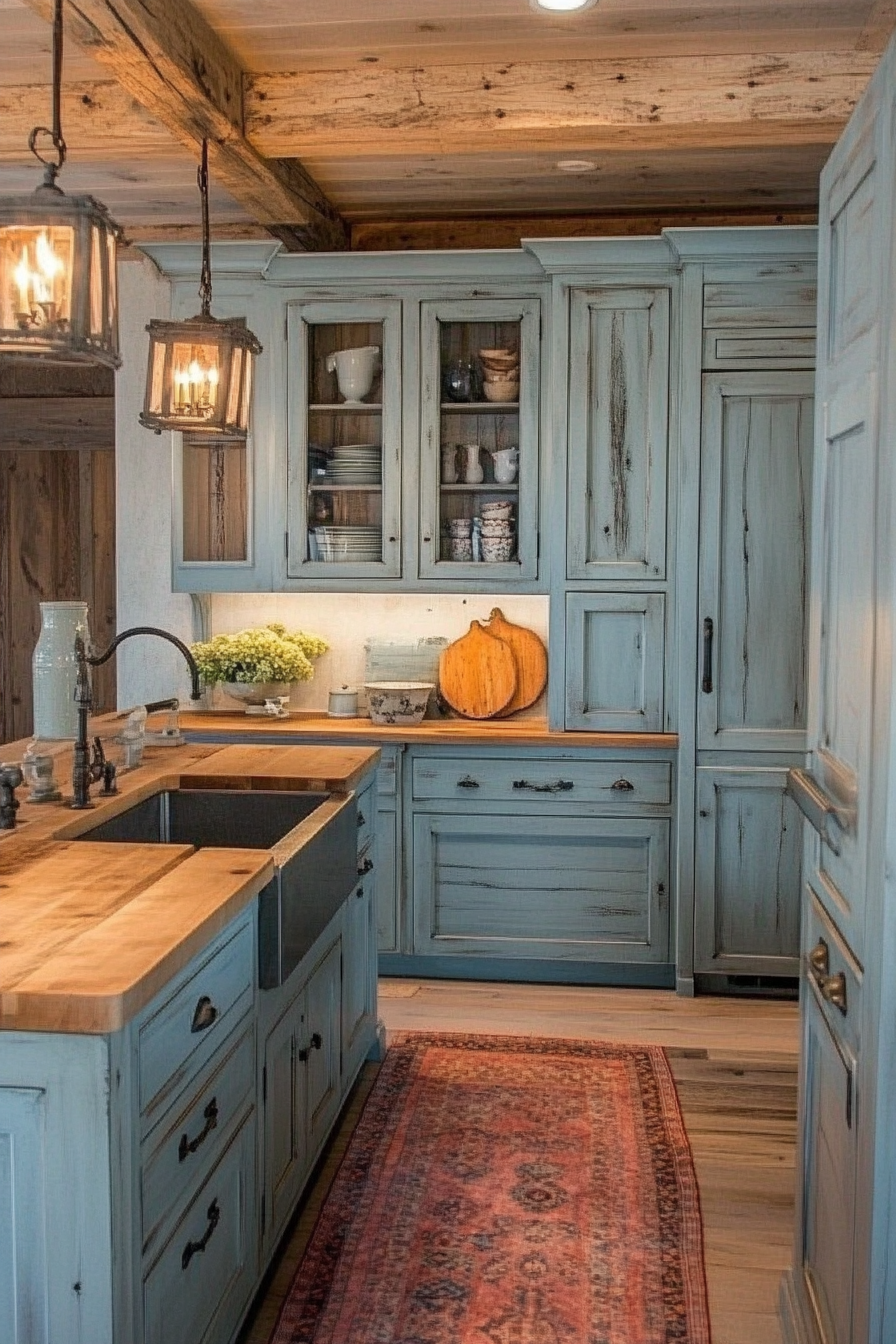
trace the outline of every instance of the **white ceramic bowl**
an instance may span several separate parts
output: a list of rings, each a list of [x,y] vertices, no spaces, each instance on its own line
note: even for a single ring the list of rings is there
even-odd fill
[[[432,682],[375,682],[366,684],[369,714],[372,721],[377,724],[403,726],[419,724],[424,717],[430,695],[436,686]]]

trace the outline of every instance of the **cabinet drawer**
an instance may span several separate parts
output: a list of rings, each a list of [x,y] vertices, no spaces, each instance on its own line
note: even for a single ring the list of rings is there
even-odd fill
[[[255,1113],[253,1109],[183,1215],[161,1255],[148,1274],[143,1284],[145,1344],[209,1344],[230,1339],[254,1284],[256,1240],[253,1193],[249,1173],[253,1172],[255,1140]]]
[[[811,886],[809,886],[804,941],[804,966],[807,991],[812,993],[834,1037],[845,1044],[853,1056],[859,1056],[861,1047],[862,989],[861,972]],[[829,997],[831,988],[842,989],[845,996],[845,1012]],[[812,968],[811,959],[827,959],[819,961],[817,973]],[[842,976],[840,986],[830,983]]]
[[[145,1144],[148,1151],[142,1165],[141,1176],[143,1255],[151,1253],[167,1215],[196,1183],[204,1178],[217,1161],[240,1115],[250,1107],[254,1084],[254,1031],[250,1025],[225,1054],[211,1076],[198,1092],[193,1094],[167,1127],[164,1135],[153,1144]]]
[[[156,1115],[160,1106],[180,1088],[190,1075],[196,1072],[219,1046],[237,1020],[251,1005],[254,989],[254,941],[252,924],[247,917],[212,953],[139,1030],[139,1096],[141,1112],[148,1117]]]
[[[537,802],[541,806],[552,804],[565,810],[578,803],[627,804],[669,804],[671,800],[671,764],[663,761],[574,761],[555,759],[508,761],[489,758],[466,757],[462,759],[416,759],[412,766],[413,796],[415,800],[463,799],[475,804],[481,801]]]

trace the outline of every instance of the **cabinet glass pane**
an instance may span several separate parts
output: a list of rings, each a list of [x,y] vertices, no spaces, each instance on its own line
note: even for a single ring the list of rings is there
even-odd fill
[[[183,490],[183,528],[182,559],[186,562],[246,561],[248,557],[248,502],[249,494],[248,449],[245,443],[223,443],[184,434],[183,439],[182,468]]]
[[[517,559],[520,432],[520,375],[521,319],[502,321],[439,321],[440,399],[438,515],[440,560],[451,562],[508,563]]]
[[[385,326],[380,321],[308,324],[307,453],[308,522],[306,543],[308,560],[326,563],[359,564],[383,560],[383,477],[382,356]]]

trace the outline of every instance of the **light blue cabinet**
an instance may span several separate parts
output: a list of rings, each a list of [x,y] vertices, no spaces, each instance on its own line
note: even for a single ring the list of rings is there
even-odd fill
[[[699,973],[796,976],[799,969],[799,895],[801,888],[802,831],[800,813],[786,791],[787,767],[739,766],[700,766],[697,770],[696,868],[695,897],[698,914],[695,931],[695,970]]]
[[[568,593],[566,600],[566,728],[617,732],[659,732],[663,730],[665,659],[665,594],[639,591],[620,593]]]
[[[670,293],[666,287],[608,288],[592,291],[573,291],[570,307],[568,449],[568,519],[567,578],[588,580],[663,579],[666,572],[666,494],[667,488],[670,376]]]

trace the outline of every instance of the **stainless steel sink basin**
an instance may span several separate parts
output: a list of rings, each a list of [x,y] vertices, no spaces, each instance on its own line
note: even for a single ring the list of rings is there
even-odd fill
[[[272,850],[276,874],[260,894],[259,921],[259,971],[261,988],[271,988],[285,981],[357,883],[357,813],[354,799],[323,793],[247,790],[174,789],[160,792],[101,822],[77,838],[87,841],[155,842]]]

